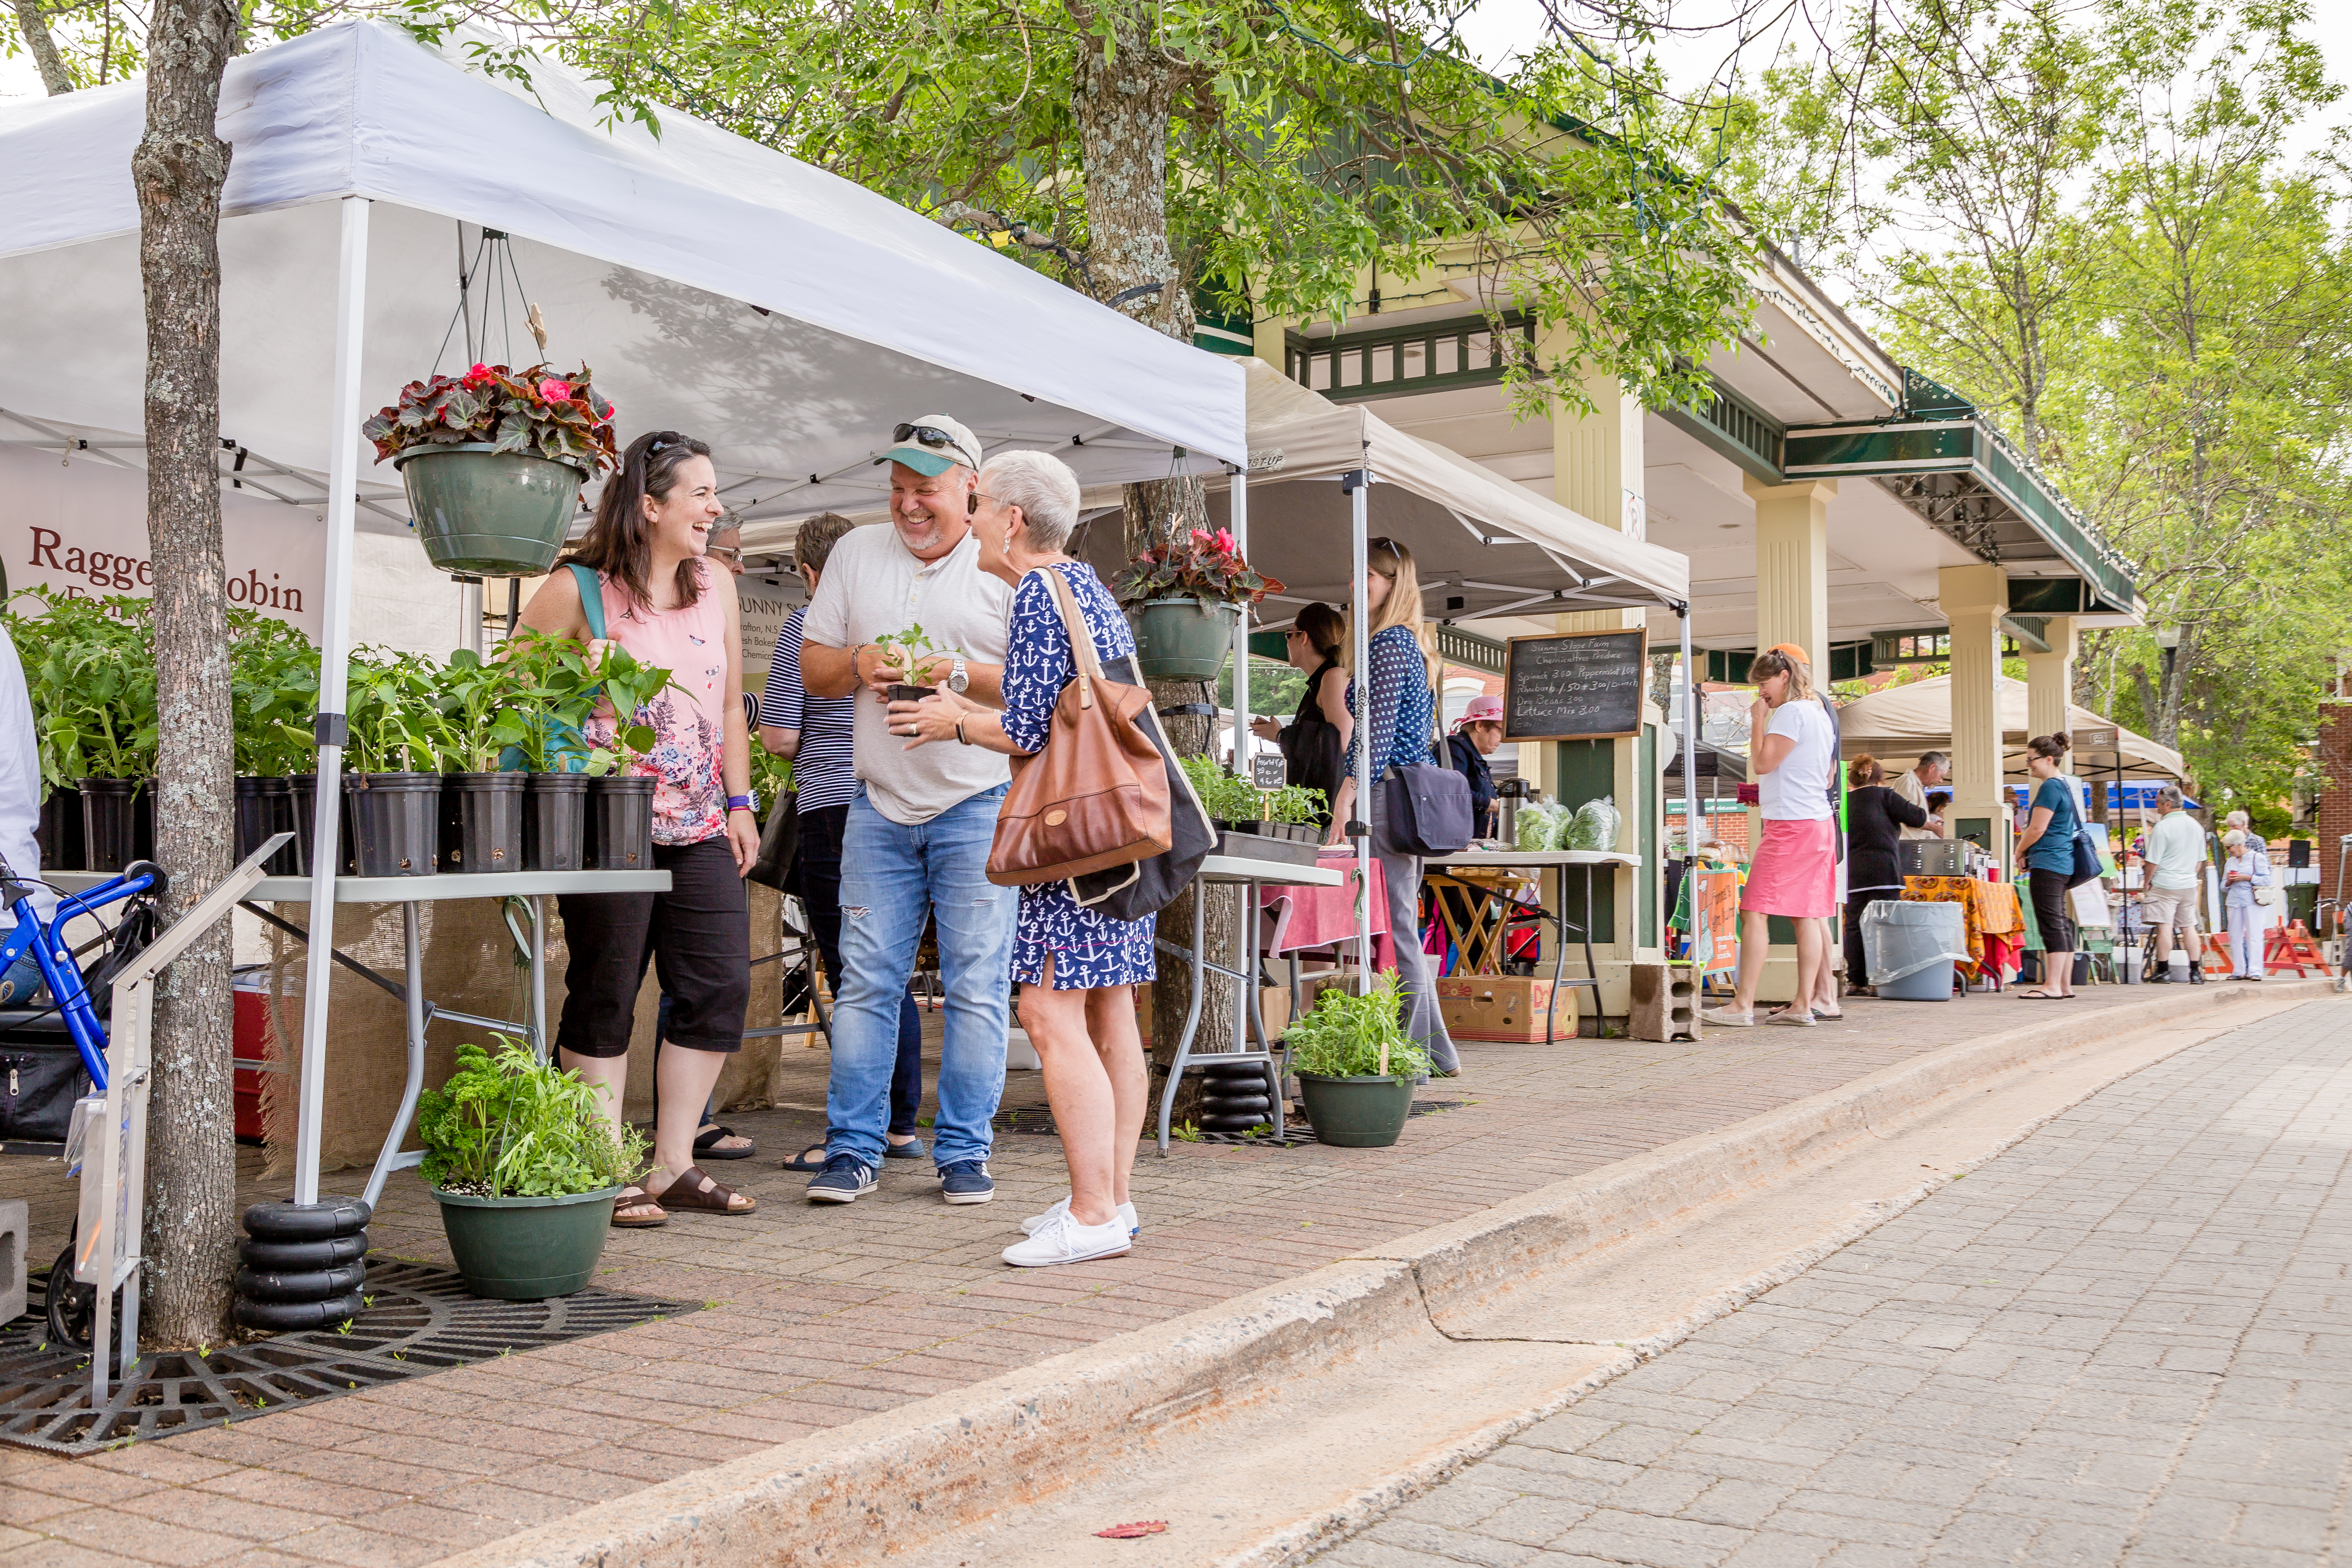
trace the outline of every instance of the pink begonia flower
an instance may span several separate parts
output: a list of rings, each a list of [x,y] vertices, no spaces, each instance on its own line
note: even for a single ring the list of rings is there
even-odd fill
[[[485,364],[478,363],[471,366],[464,379],[468,384],[494,378],[494,373]]]
[[[1214,537],[1214,544],[1222,551],[1229,553],[1236,552],[1236,544],[1229,529],[1221,528]]]
[[[541,381],[538,386],[538,393],[544,401],[551,403],[567,402],[572,396],[572,389],[568,382],[549,378]]]

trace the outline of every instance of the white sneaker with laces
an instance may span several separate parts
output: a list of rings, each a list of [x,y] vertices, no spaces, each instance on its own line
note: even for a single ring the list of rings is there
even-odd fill
[[[1021,1227],[1024,1235],[1034,1236],[1043,1227],[1067,1212],[1072,1200],[1066,1194],[1046,1210],[1022,1221]],[[1132,1201],[1118,1205],[1118,1218],[1127,1226],[1130,1238],[1139,1237],[1139,1219]]]
[[[1014,1267],[1041,1267],[1074,1263],[1128,1253],[1133,1241],[1121,1216],[1101,1226],[1087,1226],[1076,1221],[1066,1207],[1024,1241],[1006,1247],[1001,1255],[1004,1262]]]

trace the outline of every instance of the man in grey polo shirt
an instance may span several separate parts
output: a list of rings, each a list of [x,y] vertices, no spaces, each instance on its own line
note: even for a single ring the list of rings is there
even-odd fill
[[[989,883],[985,868],[1010,771],[1005,758],[975,746],[916,746],[889,732],[885,689],[897,681],[943,684],[980,701],[999,705],[1013,587],[981,571],[970,521],[982,451],[960,422],[935,415],[897,427],[889,452],[890,525],[856,528],[835,543],[803,622],[803,681],[811,696],[856,696],[852,726],[853,767],[859,784],[842,834],[842,986],[835,1010],[826,1164],[808,1187],[812,1201],[847,1203],[874,1186],[883,1156],[899,1010],[928,916],[935,930],[946,998],[933,1154],[947,1203],[984,1204],[995,1194],[986,1163],[1004,1074],[1012,942],[1018,891]],[[919,626],[932,646],[950,650],[922,670],[905,671],[875,639]]]

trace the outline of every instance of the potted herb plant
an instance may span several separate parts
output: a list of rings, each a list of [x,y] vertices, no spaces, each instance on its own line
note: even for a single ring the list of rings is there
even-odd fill
[[[69,785],[78,795],[82,838],[81,868],[114,872],[152,849],[152,801],[148,789],[160,734],[148,600],[128,597],[83,598],[36,588],[24,595],[42,606],[37,616],[16,621],[16,645],[25,655],[28,693],[36,714],[37,747],[43,780],[58,796]],[[65,837],[52,816],[51,841]]]
[[[672,670],[646,666],[618,644],[607,644],[592,674],[614,715],[610,742],[592,748],[585,771],[589,774],[586,865],[604,870],[642,869],[652,867],[652,812],[657,775],[635,771],[657,742],[656,731],[641,721],[646,704],[672,684]]]
[[[1397,976],[1390,972],[1360,997],[1336,986],[1323,991],[1315,1006],[1292,1024],[1280,1037],[1290,1053],[1290,1068],[1298,1076],[1306,1113],[1319,1142],[1344,1147],[1387,1147],[1395,1143],[1409,1115],[1414,1083],[1431,1071],[1427,1052],[1402,1031]]]
[[[1288,787],[1276,791],[1261,791],[1247,780],[1228,773],[1203,755],[1179,759],[1213,825],[1223,836],[1217,853],[1245,858],[1276,860],[1310,867],[1317,863],[1321,840],[1314,826],[1313,802],[1320,793]],[[1294,827],[1289,820],[1273,820],[1277,811],[1291,818],[1303,811],[1304,830]]]
[[[297,837],[272,857],[268,868],[272,875],[302,875],[307,869],[310,813],[298,813],[292,781],[311,763],[316,743],[309,722],[317,707],[319,652],[303,633],[284,622],[246,608],[229,609],[233,750],[235,763],[236,853],[240,860],[278,831],[292,831]]]
[[[950,651],[936,647],[918,623],[897,634],[884,634],[875,638],[875,646],[884,653],[887,662],[905,671],[910,680],[891,684],[886,689],[888,700],[919,700],[931,695],[937,689],[929,680],[939,660]]]
[[[573,1293],[590,1283],[610,1231],[614,1198],[641,1171],[646,1153],[644,1135],[625,1126],[616,1138],[593,1087],[503,1036],[495,1054],[470,1042],[457,1047],[457,1070],[444,1085],[421,1096],[415,1126],[425,1149],[423,1177],[438,1205],[457,1269],[474,1294],[500,1300],[537,1300]]]
[[[583,483],[615,463],[612,405],[594,390],[588,367],[560,376],[544,363],[522,370],[477,363],[459,378],[436,374],[402,388],[394,404],[362,423],[362,433],[402,473],[418,534],[433,564],[447,572],[499,575],[537,575],[552,565],[577,510]]]
[[[1137,557],[1114,579],[1113,590],[1134,624],[1138,646],[1137,667],[1145,679],[1215,680],[1232,649],[1234,627],[1244,607],[1282,589],[1283,584],[1256,572],[1239,553],[1229,530],[1192,530]]]
[[[500,769],[506,752],[528,739],[529,719],[510,700],[522,676],[506,661],[484,659],[471,649],[454,650],[440,675],[439,708],[447,737],[442,755],[441,858],[446,870],[468,873],[510,873],[523,868],[523,822],[527,774]]]
[[[441,780],[440,759],[448,747],[450,731],[440,708],[438,674],[423,659],[411,654],[374,659],[364,650],[350,663],[348,679],[349,752],[352,771],[344,776],[357,875],[367,877],[423,876],[438,870]]]

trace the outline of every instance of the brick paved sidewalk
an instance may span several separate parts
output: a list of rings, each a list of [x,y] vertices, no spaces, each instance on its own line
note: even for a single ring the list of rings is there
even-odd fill
[[[2343,1288],[2352,1238],[2352,1016],[2318,1002],[2185,1051],[2111,1088],[1860,1242],[1510,1443],[1435,1491],[1318,1560],[1329,1568],[1592,1568],[1624,1563],[1674,1568],[1988,1568],[1996,1563],[2257,1568],[2337,1562],[2352,1466],[2352,1305]]]
[[[890,1163],[878,1192],[848,1207],[814,1207],[778,1160],[823,1134],[824,1051],[794,1052],[786,1106],[726,1119],[760,1141],[760,1157],[712,1168],[762,1205],[753,1216],[677,1215],[662,1230],[614,1233],[600,1286],[710,1303],[705,1311],[74,1461],[0,1446],[0,1568],[110,1563],[396,1565],[427,1561],[690,1470],[971,1383],[1313,1270],[1367,1245],[1450,1220],[1530,1189],[1831,1088],[1916,1054],[2000,1029],[2047,1023],[2053,1010],[2012,997],[1976,995],[1948,1005],[1853,1002],[1844,1025],[1713,1032],[1702,1045],[1581,1040],[1548,1047],[1465,1044],[1465,1076],[1422,1091],[1465,1105],[1412,1120],[1392,1151],[1179,1145],[1164,1163],[1147,1145],[1135,1185],[1145,1237],[1129,1257],[1062,1269],[1012,1272],[997,1258],[1017,1224],[1066,1190],[1057,1145],[1050,1137],[1003,1134],[992,1163],[1000,1196],[984,1208],[942,1205],[929,1164]],[[409,1173],[394,1177],[373,1235],[379,1252],[446,1264],[436,1210]],[[0,1195],[33,1199],[35,1259],[63,1246],[72,1194],[52,1163],[0,1163]],[[2148,998],[2137,988],[2095,987],[2079,1012]],[[1013,1074],[1006,1104],[1042,1104],[1038,1075]],[[250,1181],[251,1196],[285,1195],[282,1184]],[[356,1191],[359,1173],[324,1184]]]

